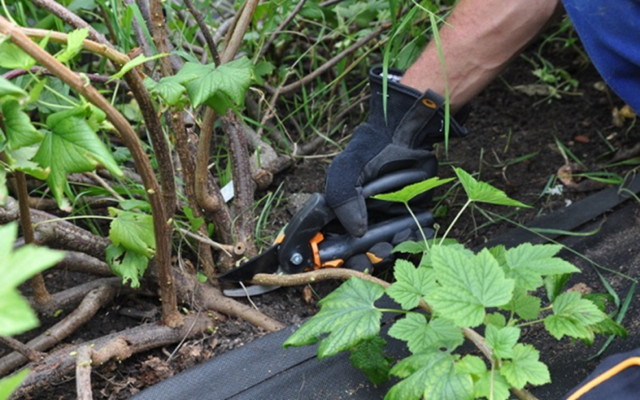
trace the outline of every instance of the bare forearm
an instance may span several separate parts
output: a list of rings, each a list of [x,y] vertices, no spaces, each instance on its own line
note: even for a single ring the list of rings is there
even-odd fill
[[[452,110],[456,111],[479,93],[490,81],[494,79],[517,53],[540,32],[559,6],[560,0],[461,0],[455,8],[445,25],[440,28],[440,37]],[[445,94],[445,76],[435,42],[431,41],[419,59],[406,71],[401,83],[423,91],[431,89],[441,94]]]

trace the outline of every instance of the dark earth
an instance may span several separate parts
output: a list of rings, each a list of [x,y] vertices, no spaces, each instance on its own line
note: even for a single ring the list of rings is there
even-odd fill
[[[566,41],[544,43],[539,41],[531,45],[525,53],[526,58],[517,58],[511,67],[473,102],[473,112],[466,125],[470,133],[466,139],[451,139],[447,155],[443,146],[438,149],[442,176],[453,176],[450,165],[461,167],[469,172],[478,172],[480,179],[502,189],[511,197],[533,207],[519,211],[504,207],[482,207],[519,223],[525,223],[575,202],[602,188],[585,180],[574,185],[579,190],[572,190],[563,185],[563,194],[546,194],[544,189],[559,186],[558,171],[567,161],[558,146],[559,142],[585,165],[587,172],[598,172],[613,159],[633,148],[640,132],[633,124],[634,120],[621,120],[613,117],[614,111],[625,104],[606,88],[596,70],[585,58],[578,46],[568,46]],[[195,365],[257,339],[265,333],[242,321],[229,319],[212,334],[174,346],[136,355],[122,362],[112,361],[94,370],[92,376],[94,398],[102,399],[123,399]],[[286,288],[252,299],[255,306],[265,313],[287,324],[299,323],[317,311],[316,301],[337,285],[326,283],[307,288]],[[282,183],[285,193],[279,208],[271,215],[274,232],[285,224],[295,211],[294,202],[288,200],[294,195],[322,191],[325,170],[331,159],[315,157],[303,160],[276,178],[272,190]],[[114,306],[101,312],[66,342],[78,343],[141,324],[140,317],[134,317],[132,310],[149,310],[157,306],[152,297],[118,297]],[[491,222],[479,209],[466,213],[453,230],[451,236],[473,247],[504,234],[515,226],[495,218]],[[545,95],[555,84],[544,85],[533,73],[532,60],[541,65],[538,56],[544,57],[549,69],[563,70],[567,77],[577,82],[577,87],[564,88],[555,98]],[[465,200],[460,190],[453,190],[437,207],[444,212],[437,222],[445,228]],[[76,397],[74,376],[69,376],[45,392],[33,397],[44,399],[70,399]],[[86,278],[80,274],[50,270],[47,274],[47,281],[63,282],[68,287]],[[532,329],[525,335],[524,342],[535,341],[543,353],[547,350],[544,342],[554,340],[540,330]],[[575,363],[569,366],[585,376],[597,361]],[[576,283],[583,283],[596,292],[604,290],[599,279],[582,282],[578,277]],[[623,177],[634,165],[627,165],[606,169]],[[549,348],[549,360],[561,359],[563,349]],[[577,344],[587,357],[599,349]],[[152,324],[158,316],[150,314],[142,316]],[[612,279],[613,286],[621,288],[626,283]],[[44,327],[55,322],[50,318],[42,321]],[[321,151],[331,153],[336,149],[327,147]],[[0,356],[8,351],[0,346]],[[571,345],[565,338],[563,345]],[[559,369],[552,366],[552,374]]]

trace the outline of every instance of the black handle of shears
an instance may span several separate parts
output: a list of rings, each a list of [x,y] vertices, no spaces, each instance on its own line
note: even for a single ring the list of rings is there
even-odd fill
[[[324,239],[317,236],[321,229],[335,218],[335,214],[327,204],[324,196],[314,192],[303,207],[294,217],[286,227],[284,233],[284,239],[280,246],[279,253],[279,261],[283,272],[291,274],[299,272],[308,267],[315,265],[314,259],[317,255],[309,245],[313,242],[319,242]],[[419,182],[427,178],[427,174],[424,170],[413,169],[391,173],[369,183],[361,190],[366,198],[377,194],[399,190],[407,185]]]

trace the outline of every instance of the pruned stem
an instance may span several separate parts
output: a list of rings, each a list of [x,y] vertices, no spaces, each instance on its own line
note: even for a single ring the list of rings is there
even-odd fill
[[[83,345],[77,350],[76,361],[76,382],[77,400],[93,400],[92,392],[91,381],[92,348],[88,345]]]

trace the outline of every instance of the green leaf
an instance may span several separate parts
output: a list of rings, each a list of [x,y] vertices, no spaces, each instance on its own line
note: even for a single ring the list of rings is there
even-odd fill
[[[0,399],[9,399],[12,393],[17,389],[20,384],[27,376],[31,371],[28,369],[24,369],[19,372],[11,376],[0,379]]]
[[[527,291],[521,288],[516,288],[514,291],[514,295],[512,301],[502,307],[506,310],[513,311],[521,318],[527,320],[538,319],[541,308],[541,302],[540,298],[528,294]]]
[[[275,66],[271,63],[267,61],[260,61],[255,67],[255,80],[258,85],[265,85],[264,77],[271,74],[275,70]]]
[[[487,203],[501,205],[529,208],[531,207],[510,198],[502,191],[487,183],[478,181],[465,171],[459,168],[454,168],[455,172],[459,179],[470,201]]]
[[[50,115],[47,119],[47,124],[52,131],[47,132],[38,152],[33,159],[45,168],[50,166],[51,172],[47,181],[60,207],[65,204],[63,193],[67,180],[67,173],[92,171],[100,164],[118,177],[124,175],[113,158],[111,153],[91,128],[87,121],[77,116],[83,112],[84,106],[80,110],[76,109]]]
[[[190,228],[193,233],[197,232],[200,227],[205,223],[204,217],[200,217],[196,218],[194,215],[193,210],[190,208],[185,206],[183,209],[184,213],[190,224]]]
[[[52,250],[42,247],[36,247],[32,245],[26,245],[12,252],[13,243],[17,235],[17,223],[10,223],[0,227],[0,277],[0,292],[14,288],[21,284],[34,275],[55,264],[64,258],[64,252]]]
[[[547,366],[543,363],[539,361],[539,352],[533,346],[529,345],[518,344],[514,347],[512,360],[504,361],[499,373],[505,378],[510,385],[518,389],[522,389],[527,383],[534,385],[542,385],[550,382],[550,375]]]
[[[413,355],[402,360],[391,369],[391,374],[405,379],[393,386],[385,396],[385,400],[410,400],[415,399],[464,400],[473,398],[473,382],[470,374],[458,372],[455,367],[453,356],[442,352],[431,352]]]
[[[424,241],[405,241],[397,245],[392,251],[392,253],[401,253],[418,254],[422,253],[427,249]]]
[[[545,328],[558,340],[566,335],[575,338],[586,339],[590,339],[594,333],[587,327],[600,322],[605,319],[605,314],[591,301],[581,298],[581,294],[577,292],[569,292],[559,295],[552,304],[554,314],[547,316],[544,320]]]
[[[494,356],[500,359],[511,358],[513,357],[513,348],[516,344],[520,336],[520,329],[515,327],[510,327],[498,328],[492,325],[487,325],[485,332],[485,338],[487,343],[493,350]]]
[[[16,45],[8,41],[4,41],[0,46],[0,67],[8,69],[29,69],[36,64],[36,61],[30,56]]]
[[[306,322],[290,337],[284,342],[283,347],[308,345],[316,343],[321,335],[329,333],[327,337],[323,339],[318,349],[318,358],[321,359],[349,349],[364,340],[368,340],[378,335],[380,328],[381,311],[374,306],[374,302],[383,296],[385,290],[378,284],[351,277],[337,289],[319,302],[321,308],[320,312]]]
[[[21,171],[34,177],[41,180],[45,180],[48,178],[50,171],[49,167],[43,169],[38,163],[31,161],[39,149],[39,146],[30,146],[28,147],[22,147],[16,150],[5,150],[5,153],[9,167],[13,170]]]
[[[185,84],[188,93],[194,107],[217,100],[213,97],[217,94],[222,94],[238,105],[244,104],[244,98],[253,78],[253,64],[246,56],[228,63],[220,66],[217,69],[214,64],[204,65],[193,63],[186,63],[178,75],[195,75],[197,78]]]
[[[601,321],[593,325],[588,326],[594,333],[606,335],[614,335],[622,338],[626,338],[628,333],[626,329],[621,325],[609,317],[605,315],[605,318]]]
[[[188,81],[184,76],[178,75],[164,77],[157,83],[151,78],[145,78],[144,83],[151,93],[156,94],[162,99],[165,104],[173,106],[178,104],[186,92],[186,88],[182,84]],[[192,76],[190,80],[197,78],[196,74]]]
[[[555,257],[562,248],[561,245],[544,244],[542,245],[533,245],[529,243],[525,243],[506,251],[505,256],[507,263],[513,267],[524,265],[546,275],[565,273],[579,272],[578,268],[563,260]]]
[[[83,47],[83,42],[87,37],[89,32],[88,28],[81,28],[68,33],[67,40],[67,44],[65,49],[57,55],[56,54],[56,59],[62,63],[67,63],[77,55],[79,54]]]
[[[380,337],[376,336],[371,340],[367,340],[362,342],[350,350],[350,361],[353,366],[363,371],[368,378],[374,385],[378,385],[387,381],[389,377],[390,364],[393,359],[388,357],[383,357],[383,350],[387,342]]]
[[[399,259],[395,262],[394,269],[394,276],[396,280],[391,286],[386,289],[386,293],[393,299],[401,305],[403,309],[408,310],[412,309],[418,306],[421,299],[428,293],[438,288],[435,280],[433,271],[425,268],[417,268],[409,261]]]
[[[569,274],[563,274],[561,275],[554,275],[548,276],[544,278],[544,283],[548,298],[550,302],[554,301],[556,297],[562,293],[565,285],[571,275]]]
[[[485,363],[480,357],[472,355],[467,355],[460,360],[456,365],[456,369],[460,372],[469,374],[479,376],[487,371],[487,368]]]
[[[410,351],[414,354],[436,349],[445,348],[449,351],[452,351],[464,342],[464,337],[460,328],[456,327],[451,321],[441,318],[433,318],[429,323],[423,314],[415,313],[409,313],[406,317],[399,320],[393,324],[389,330],[389,336],[401,340],[406,341]]]
[[[454,178],[439,179],[437,176],[429,179],[407,186],[398,191],[384,194],[379,194],[371,197],[376,199],[385,201],[406,203],[416,196],[421,194],[454,180]]]
[[[125,284],[129,281],[131,282],[131,287],[140,287],[139,277],[143,276],[148,265],[149,259],[145,256],[134,251],[130,251],[119,245],[109,245],[106,250],[106,260],[114,274],[123,278],[122,282]]]
[[[485,371],[479,378],[475,385],[474,394],[476,398],[484,398],[496,400],[506,400],[510,398],[510,385],[503,376],[497,373],[492,374],[492,371]]]
[[[167,53],[162,53],[147,57],[142,54],[139,55],[125,64],[120,70],[120,71],[113,75],[110,80],[120,79],[128,72],[134,68],[149,61],[150,61],[170,55]]]
[[[515,283],[510,279],[505,278],[504,273],[493,256],[485,249],[475,256],[469,256],[467,252],[461,251],[451,246],[434,246],[430,251],[437,281],[442,286],[426,296],[428,301],[438,315],[451,320],[457,325],[463,327],[473,327],[481,324],[485,316],[485,307],[496,307],[508,303],[511,299]]]
[[[152,216],[147,214],[120,210],[109,207],[109,215],[116,217],[110,225],[109,237],[114,245],[119,246],[149,258],[153,257],[156,247],[153,222]]]
[[[16,149],[38,143],[42,140],[43,136],[32,124],[29,116],[23,111],[17,100],[8,100],[2,104],[2,112],[4,117],[5,131],[8,143],[10,149]]]
[[[0,76],[0,98],[7,97],[12,97],[17,99],[21,99],[28,98],[28,93],[18,86],[15,85],[5,78]]]
[[[0,335],[9,336],[15,335],[37,327],[39,323],[38,319],[35,313],[31,308],[27,300],[22,297],[16,289],[6,289],[1,291],[0,302]]]
[[[27,245],[13,251],[13,244],[17,235],[17,223],[13,222],[0,227],[0,276],[3,276],[0,280],[0,335],[11,336],[36,327],[38,323],[37,317],[30,307],[28,302],[24,299],[16,289],[21,284],[34,275],[59,262],[64,256],[64,252],[50,250],[46,248]]]
[[[498,328],[501,328],[506,326],[506,320],[505,316],[501,314],[496,312],[496,313],[487,314],[484,321],[485,325],[492,325]]]

